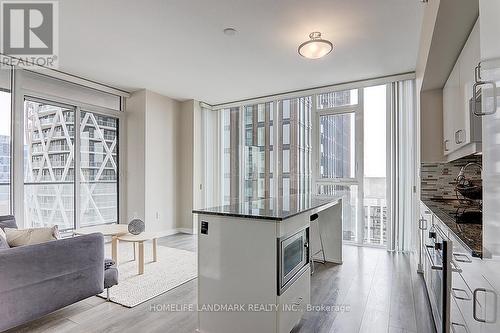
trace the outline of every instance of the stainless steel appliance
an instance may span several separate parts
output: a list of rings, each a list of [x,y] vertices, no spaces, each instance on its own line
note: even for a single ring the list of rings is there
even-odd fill
[[[423,270],[424,278],[431,306],[437,332],[450,332],[450,307],[451,285],[452,263],[452,249],[453,251],[452,241],[447,237],[445,232],[437,225],[433,224],[429,230],[426,237],[423,242]]]
[[[278,295],[283,294],[286,289],[291,286],[296,279],[308,268],[310,262],[309,239],[309,226],[292,235],[285,236],[278,239]]]

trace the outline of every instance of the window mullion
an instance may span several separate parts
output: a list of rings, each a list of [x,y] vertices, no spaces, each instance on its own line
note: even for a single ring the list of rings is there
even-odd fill
[[[74,225],[75,229],[80,228],[81,226],[80,215],[80,201],[81,203],[80,196],[81,187],[80,176],[80,160],[81,156],[80,152],[81,144],[80,146],[81,120],[81,110],[78,106],[75,111],[74,140],[73,148],[74,172]]]

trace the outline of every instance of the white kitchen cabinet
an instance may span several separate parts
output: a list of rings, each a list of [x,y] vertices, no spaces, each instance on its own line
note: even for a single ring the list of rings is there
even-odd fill
[[[460,56],[460,61],[459,65],[460,71],[460,90],[461,106],[465,112],[461,112],[457,118],[455,129],[457,137],[457,144],[459,148],[474,141],[480,141],[481,130],[481,126],[478,127],[481,123],[477,117],[470,112],[470,105],[473,94],[473,85],[475,81],[474,69],[480,61],[480,37],[479,24],[477,21],[466,43]]]
[[[460,81],[459,61],[457,61],[445,85],[443,92],[443,126],[444,142],[443,146],[445,156],[457,150],[457,145],[454,137],[456,118],[459,114],[460,89],[459,88]]]
[[[470,103],[471,103],[473,85],[475,80],[474,71],[480,60],[480,39],[479,22],[476,23],[447,81],[443,90],[443,124],[444,146],[444,155],[447,156],[448,161],[454,160],[481,151],[481,120],[471,113]]]

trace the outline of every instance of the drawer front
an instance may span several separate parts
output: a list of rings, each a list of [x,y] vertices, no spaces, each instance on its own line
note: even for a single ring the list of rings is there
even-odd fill
[[[458,307],[462,315],[464,321],[466,325],[470,332],[479,332],[480,330],[481,324],[473,318],[473,293],[465,281],[462,275],[457,272],[453,272],[452,277],[452,283],[451,296],[454,301]]]
[[[453,333],[460,333],[479,332],[477,331],[470,331],[464,319],[460,310],[452,296],[452,298],[450,302],[451,309],[450,310],[450,332]]]
[[[278,333],[289,333],[300,320],[305,310],[305,306],[310,303],[310,269],[308,268],[282,295],[278,297],[279,310],[278,311]]]

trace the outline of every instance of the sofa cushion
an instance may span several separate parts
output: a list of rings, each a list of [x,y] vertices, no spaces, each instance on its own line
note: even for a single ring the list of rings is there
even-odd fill
[[[17,225],[14,216],[10,215],[5,215],[7,216],[0,216],[0,229],[9,228],[17,228]]]
[[[6,239],[6,235],[4,231],[0,227],[0,250],[2,250],[10,248],[10,247]]]
[[[59,233],[57,225],[52,227],[42,228],[18,229],[6,228],[4,229],[6,236],[7,241],[10,247],[14,247],[28,245],[38,244],[50,241],[59,239]]]

